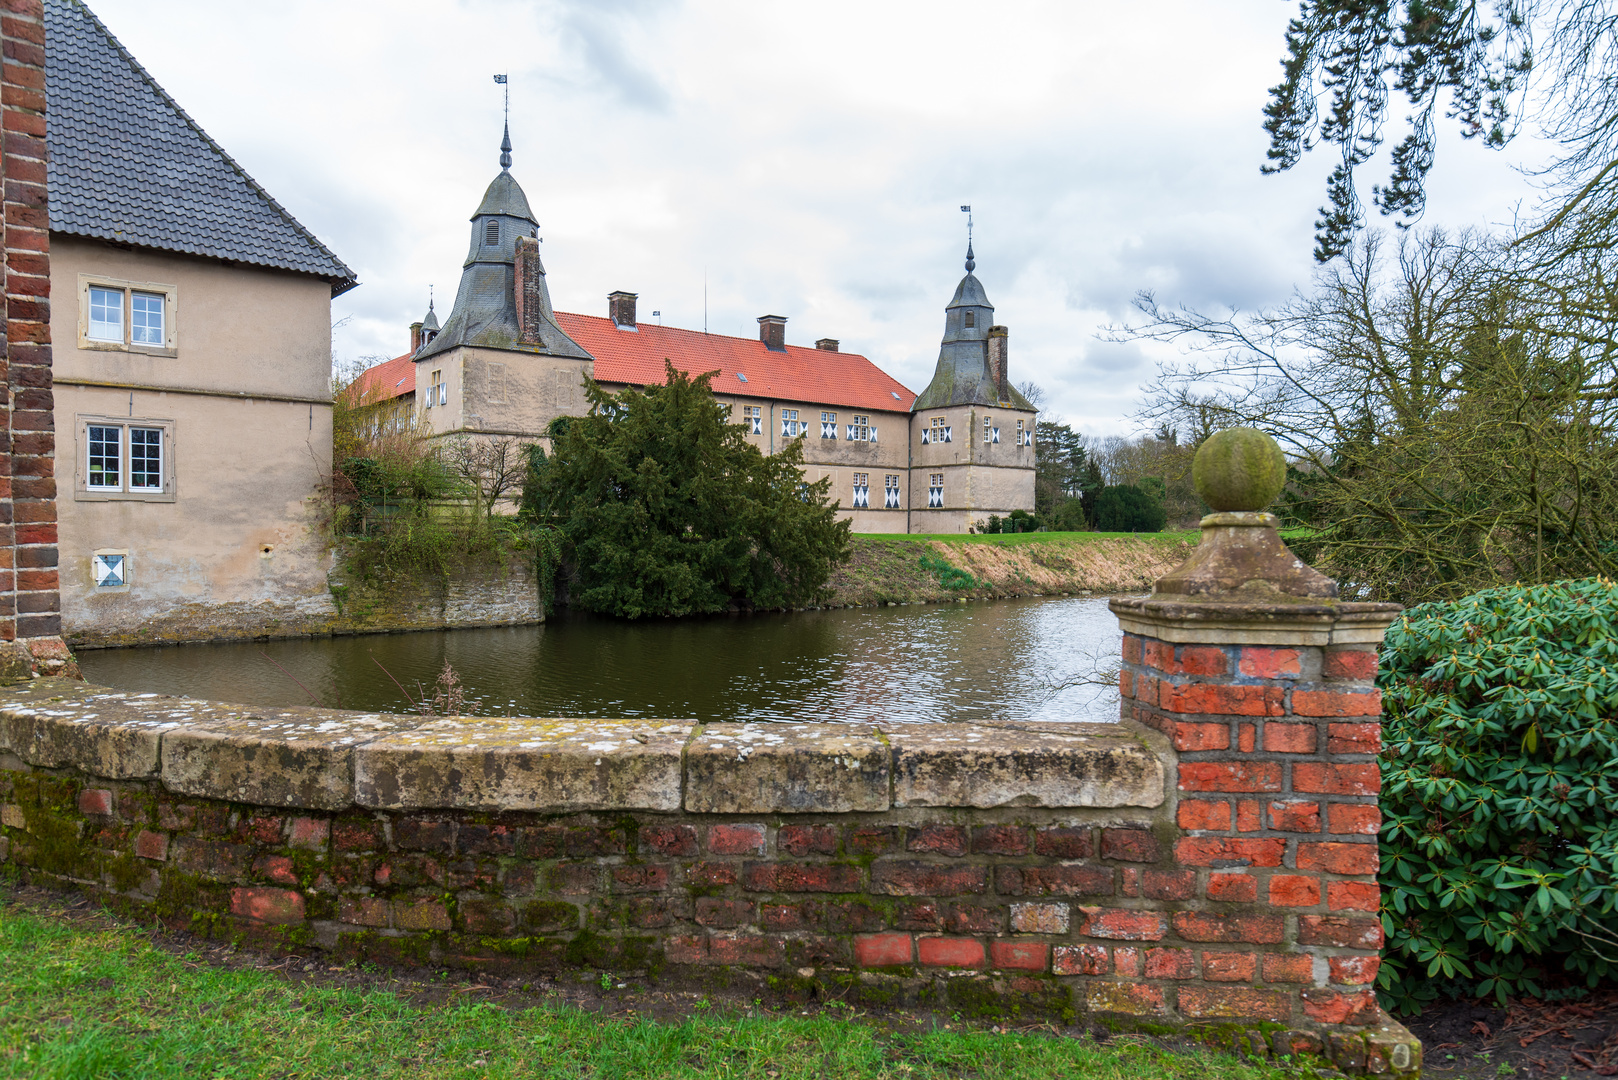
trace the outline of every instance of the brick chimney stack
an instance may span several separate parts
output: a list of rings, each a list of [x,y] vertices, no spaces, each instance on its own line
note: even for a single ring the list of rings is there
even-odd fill
[[[635,329],[637,325],[636,309],[638,294],[622,291],[614,291],[608,295],[609,315],[616,328]]]
[[[420,350],[423,343],[422,336],[423,322],[419,320],[411,323],[409,327],[410,335],[410,352],[412,355]]]
[[[767,349],[774,351],[785,351],[784,335],[787,318],[782,316],[766,315],[758,318],[760,339]]]
[[[514,297],[520,341],[530,343],[543,341],[542,328],[545,316],[542,292],[543,284],[538,239],[519,235],[516,242],[514,262]]]
[[[1008,374],[1008,327],[996,325],[990,327],[986,341],[989,372],[997,392],[997,401],[1010,401]]]
[[[833,352],[838,352],[840,343],[838,339],[826,338],[816,339],[815,348],[819,350]]]

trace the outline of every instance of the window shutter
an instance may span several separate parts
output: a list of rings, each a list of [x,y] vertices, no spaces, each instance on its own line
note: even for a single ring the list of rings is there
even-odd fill
[[[992,435],[991,442],[997,445],[1000,441],[1000,429],[996,427],[992,429]]]
[[[952,442],[952,426],[946,425],[943,430],[943,441],[947,443]]]
[[[868,440],[873,443],[877,442],[877,428],[873,426],[869,428],[868,436]]]
[[[930,429],[926,428],[923,428],[921,434],[921,443],[925,445],[930,442]]]

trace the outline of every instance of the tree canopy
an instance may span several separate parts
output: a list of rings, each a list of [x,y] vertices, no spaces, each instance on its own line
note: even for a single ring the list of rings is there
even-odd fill
[[[1288,170],[1320,142],[1335,147],[1341,157],[1327,180],[1327,202],[1316,225],[1316,258],[1323,262],[1344,254],[1364,220],[1355,172],[1381,148],[1389,122],[1390,89],[1408,103],[1407,131],[1393,149],[1388,182],[1373,186],[1373,204],[1408,225],[1425,209],[1427,177],[1435,162],[1440,112],[1457,123],[1460,134],[1494,148],[1505,147],[1528,117],[1563,149],[1549,171],[1554,190],[1546,224],[1563,222],[1591,204],[1611,204],[1618,178],[1618,6],[1604,0],[1303,0],[1286,33],[1282,81],[1271,89],[1263,123],[1271,140],[1265,172]],[[1541,72],[1537,92],[1530,93],[1530,74]]]
[[[849,524],[836,520],[836,505],[828,502],[829,480],[803,481],[801,443],[794,441],[769,457],[750,444],[711,391],[711,374],[691,378],[667,363],[664,384],[612,394],[590,379],[586,383],[589,412],[555,431],[552,455],[534,458],[524,505],[547,516],[558,526],[572,577],[571,602],[588,610],[626,617],[720,612],[732,607],[775,608],[812,604],[822,597],[833,568],[847,557]]]

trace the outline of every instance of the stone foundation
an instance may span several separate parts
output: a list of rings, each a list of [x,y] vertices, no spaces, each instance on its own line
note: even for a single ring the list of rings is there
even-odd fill
[[[1363,792],[1307,792],[1305,763],[1348,768],[1371,760],[1364,739],[1338,746],[1332,719],[1288,720],[1284,744],[1247,719],[1203,720],[1199,738],[1273,754],[1301,751],[1304,727],[1319,739],[1291,768],[1292,788],[1273,792],[1249,829],[1242,794],[1207,795],[1209,749],[1176,751],[1175,740],[1143,725],[725,724],[410,717],[310,709],[254,709],[111,691],[65,680],[38,679],[0,690],[0,856],[32,881],[80,888],[127,910],[206,934],[352,957],[511,971],[583,966],[713,983],[764,983],[787,996],[827,995],[870,1004],[930,1004],[980,1017],[1043,1017],[1124,1029],[1197,1031],[1249,1050],[1322,1054],[1347,1070],[1405,1076],[1419,1068],[1419,1044],[1377,1009],[1372,991],[1382,933],[1375,913],[1374,834],[1366,832]],[[1234,646],[1219,652],[1235,672],[1257,660]]]

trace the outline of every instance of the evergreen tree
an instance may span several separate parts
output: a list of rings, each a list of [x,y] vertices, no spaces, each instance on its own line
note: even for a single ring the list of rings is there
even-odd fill
[[[832,570],[847,557],[849,524],[835,520],[836,505],[828,502],[829,480],[803,482],[801,442],[792,442],[768,457],[749,443],[711,393],[711,374],[691,378],[667,363],[665,384],[613,394],[587,379],[588,412],[557,432],[550,459],[536,459],[524,505],[545,509],[558,522],[573,581],[573,602],[584,609],[630,618],[717,612],[732,608],[779,608],[811,604],[822,598]]]

